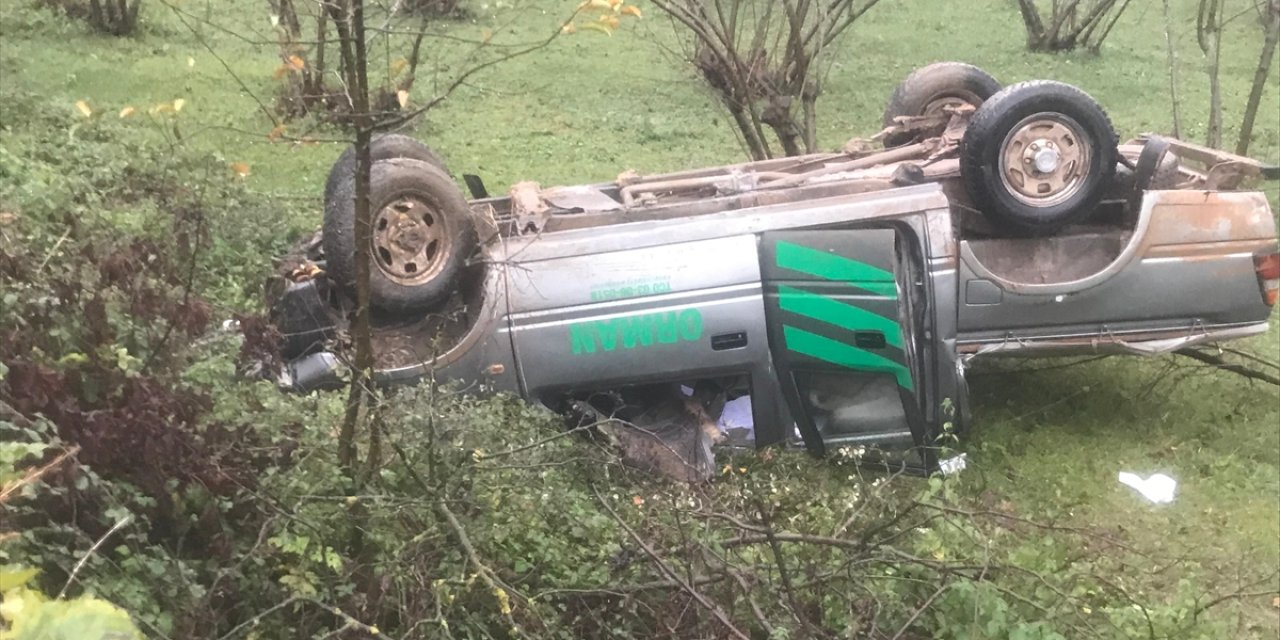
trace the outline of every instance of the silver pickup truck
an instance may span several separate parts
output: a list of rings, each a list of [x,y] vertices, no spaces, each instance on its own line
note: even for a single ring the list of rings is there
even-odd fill
[[[655,424],[678,412],[722,429],[744,429],[756,447],[793,439],[817,453],[841,445],[912,449],[918,463],[931,468],[938,436],[967,424],[965,369],[972,358],[1000,354],[1047,355],[1110,352],[1146,355],[1264,333],[1280,284],[1276,221],[1263,193],[1239,187],[1276,176],[1276,169],[1242,157],[1152,135],[1120,145],[1104,110],[1080,90],[1053,81],[1026,82],[1003,88],[985,72],[961,63],[939,63],[916,71],[893,93],[881,133],[834,152],[651,176],[625,174],[606,184],[549,188],[521,182],[506,197],[489,197],[478,178],[465,176],[475,199],[467,201],[433,152],[410,138],[390,134],[374,141],[372,175],[371,284],[379,380],[393,384],[435,376],[486,391],[509,391],[561,411]],[[285,339],[283,385],[305,391],[338,382],[354,274],[354,154],[349,150],[335,165],[327,185],[324,234],[291,260],[276,292],[275,319]]]

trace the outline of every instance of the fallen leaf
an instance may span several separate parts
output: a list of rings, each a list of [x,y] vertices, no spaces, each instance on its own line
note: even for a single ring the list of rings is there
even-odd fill
[[[623,1],[624,0],[607,0],[610,7],[616,9]]]
[[[404,58],[398,58],[389,65],[388,75],[393,78],[401,73],[408,65],[408,61]]]
[[[195,65],[195,61],[194,57],[188,56],[187,60],[187,64],[189,68],[193,68]]]
[[[273,28],[279,25],[279,15],[270,15],[270,23]]]
[[[274,141],[282,136],[286,130],[286,125],[282,124],[279,124],[272,129],[267,135],[267,138]]]
[[[307,261],[295,268],[290,272],[289,277],[295,282],[302,282],[313,279],[324,271],[317,265],[311,261]]]
[[[408,103],[409,97],[409,91],[401,89],[397,91],[397,99],[400,106],[402,108],[406,107]]]
[[[273,73],[273,79],[279,80],[285,76],[288,72],[290,68],[285,65],[280,65]]]
[[[484,29],[482,32],[482,43],[486,44],[490,42],[493,38],[493,34],[492,30],[488,29]]]
[[[229,165],[231,169],[238,177],[243,178],[250,174],[250,166],[246,163],[240,162],[236,162]]]
[[[632,498],[633,505],[638,506],[642,506],[645,502],[644,498],[638,495],[637,495]]]
[[[0,212],[0,226],[7,226],[13,224],[17,219],[17,214],[10,212]]]
[[[617,28],[620,24],[620,20],[617,16],[610,14],[600,15],[599,22],[608,26],[610,31]]]
[[[600,32],[608,35],[612,35],[612,28],[603,22],[594,21],[581,24],[582,29]]]
[[[77,100],[74,105],[79,112],[85,117],[89,117],[92,115],[93,111],[89,106],[86,101],[82,100]]]
[[[564,34],[572,34],[576,32],[577,28],[575,24],[571,22],[562,25],[561,32]]]
[[[1280,608],[1280,596],[1277,596],[1273,598],[1272,602],[1272,606],[1276,608]]]
[[[628,15],[633,16],[637,18],[641,18],[642,16],[641,10],[637,7],[633,5],[628,5],[623,7],[620,12],[623,15]]]
[[[611,10],[611,4],[606,0],[584,0],[578,7],[578,11],[604,11]]]
[[[173,100],[172,106],[174,113],[180,112],[185,104],[185,100],[181,98]]]
[[[136,112],[135,108],[131,106],[126,106],[119,112],[118,117],[123,119],[130,116]]]
[[[305,61],[300,56],[294,55],[290,55],[287,60],[289,67],[296,71],[300,71],[306,68]]]

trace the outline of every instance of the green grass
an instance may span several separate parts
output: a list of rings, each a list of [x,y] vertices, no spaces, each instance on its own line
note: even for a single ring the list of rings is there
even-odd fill
[[[1275,388],[1203,369],[1168,369],[1169,359],[1115,358],[1069,368],[1030,373],[980,372],[972,378],[975,423],[963,485],[977,495],[998,497],[1026,516],[1119,532],[1137,549],[1159,557],[1187,559],[1149,580],[1175,582],[1181,572],[1202,571],[1222,590],[1237,590],[1237,570],[1254,577],[1280,570],[1280,397]],[[495,192],[520,179],[566,184],[608,179],[625,169],[656,172],[741,160],[743,155],[725,118],[673,52],[680,48],[667,23],[641,2],[647,17],[611,37],[586,32],[559,39],[545,50],[481,72],[427,117],[415,133],[441,151],[455,173],[478,173]],[[33,93],[51,112],[64,113],[68,131],[80,118],[72,104],[81,99],[111,117],[124,106],[145,107],[181,97],[188,103],[178,118],[184,144],[250,165],[249,188],[276,203],[274,219],[259,221],[265,233],[301,232],[318,224],[321,182],[342,144],[297,145],[267,141],[272,124],[251,94],[271,106],[279,60],[270,41],[266,3],[244,0],[176,5],[232,31],[268,42],[254,45],[207,25],[197,38],[161,2],[148,2],[144,35],[134,39],[101,38],[14,0],[0,7],[0,90]],[[1082,53],[1051,55],[1026,53],[1015,7],[1005,0],[885,0],[856,25],[831,64],[820,109],[820,142],[825,148],[876,131],[885,97],[909,70],[934,60],[957,59],[981,65],[1006,83],[1035,78],[1057,79],[1079,85],[1106,106],[1122,136],[1172,129],[1160,4],[1134,3],[1098,57]],[[1193,0],[1175,1],[1184,138],[1203,140],[1209,87],[1194,39]],[[1261,39],[1249,13],[1231,24],[1221,64],[1228,142],[1232,147]],[[498,43],[542,38],[577,3],[557,1],[452,25],[449,33],[474,38],[491,28]],[[1273,75],[1262,104],[1251,154],[1272,162],[1280,162],[1280,81]],[[1178,499],[1170,506],[1150,506],[1115,480],[1118,471],[1167,472],[1180,481]],[[1280,627],[1269,598],[1249,600],[1242,610],[1243,633],[1265,636]],[[440,42],[444,78],[466,64],[465,48]],[[0,112],[0,145],[19,144],[29,132]],[[170,130],[140,115],[132,125],[137,135],[163,140]],[[1280,342],[1274,330],[1248,345],[1275,359]],[[419,103],[432,96],[427,73],[410,98]],[[1248,591],[1277,588],[1275,575]]]

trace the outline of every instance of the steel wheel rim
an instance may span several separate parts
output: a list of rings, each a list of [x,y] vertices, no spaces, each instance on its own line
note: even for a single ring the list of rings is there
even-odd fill
[[[1000,147],[999,168],[1001,182],[1010,195],[1021,202],[1038,207],[1049,207],[1067,201],[1081,191],[1088,173],[1093,150],[1080,124],[1065,114],[1047,112],[1034,114],[1023,119],[1012,128]]]
[[[958,92],[937,96],[929,100],[920,114],[924,116],[940,115],[944,114],[947,107],[957,108],[967,105],[979,106],[983,101],[975,94],[965,91]]]
[[[378,211],[374,218],[372,244],[373,261],[382,274],[392,281],[407,286],[419,285],[432,279],[441,271],[452,248],[453,239],[447,219],[426,199],[414,194],[403,194],[396,197]]]

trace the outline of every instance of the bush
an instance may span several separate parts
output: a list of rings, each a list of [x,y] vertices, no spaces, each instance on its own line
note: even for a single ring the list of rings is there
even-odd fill
[[[1082,46],[1097,54],[1113,27],[1130,3],[1120,0],[1093,0],[1066,2],[1053,2],[1047,14],[1042,13],[1035,0],[1017,0],[1027,34],[1027,48],[1032,51],[1070,51]]]
[[[142,0],[86,0],[44,0],[47,6],[61,12],[71,18],[85,20],[95,31],[115,36],[125,36],[133,34],[137,29]]]
[[[407,13],[423,15],[432,17],[451,18],[461,18],[467,16],[467,11],[462,0],[406,0],[403,6]]]

